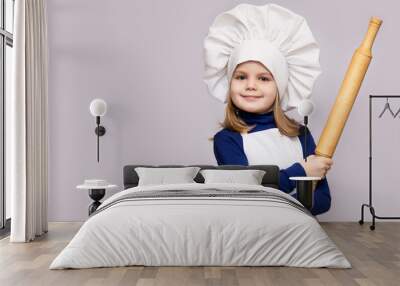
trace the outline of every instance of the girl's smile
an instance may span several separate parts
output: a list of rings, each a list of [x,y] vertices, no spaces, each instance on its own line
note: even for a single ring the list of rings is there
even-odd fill
[[[245,99],[247,101],[252,101],[250,102],[257,101],[259,99],[263,97],[263,96],[246,95],[245,95],[241,95],[241,97]]]

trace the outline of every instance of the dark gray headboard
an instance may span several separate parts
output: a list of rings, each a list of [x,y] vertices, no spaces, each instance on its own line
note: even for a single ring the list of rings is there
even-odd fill
[[[263,178],[262,185],[267,187],[271,187],[279,189],[279,167],[274,165],[254,165],[250,166],[232,165],[223,165],[219,166],[205,165],[188,165],[191,166],[196,166],[202,169],[216,169],[231,170],[252,169],[265,170],[266,172]],[[160,168],[177,167],[187,167],[183,165],[161,165],[157,166],[151,165],[125,165],[123,171],[123,177],[124,189],[134,187],[138,185],[139,178],[137,174],[134,169],[137,167],[151,167],[155,168],[160,167]],[[204,183],[204,179],[200,173],[193,179],[198,183]]]

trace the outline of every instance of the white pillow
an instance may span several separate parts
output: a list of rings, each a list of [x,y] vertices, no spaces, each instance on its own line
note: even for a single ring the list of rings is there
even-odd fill
[[[250,169],[246,170],[221,170],[208,169],[200,171],[200,172],[204,178],[206,183],[234,183],[241,184],[260,185],[262,184],[262,180],[266,172],[262,170],[254,170]]]
[[[151,185],[176,184],[191,183],[195,183],[194,179],[201,168],[197,167],[182,167],[174,168],[140,167],[136,167],[135,170],[139,177],[138,186]]]

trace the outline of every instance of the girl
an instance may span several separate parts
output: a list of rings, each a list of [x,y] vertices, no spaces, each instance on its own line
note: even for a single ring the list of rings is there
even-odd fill
[[[314,203],[311,213],[315,215],[328,211],[331,204],[329,186],[325,176],[333,163],[331,159],[313,155],[316,146],[311,133],[307,132],[307,151],[304,146],[305,128],[285,115],[284,111],[298,107],[302,100],[307,98],[310,94],[315,80],[319,74],[319,50],[304,18],[282,7],[272,4],[261,6],[243,4],[218,16],[214,22],[205,41],[206,71],[205,81],[212,95],[227,103],[223,129],[214,136],[214,153],[219,165],[231,164],[244,165],[271,164],[280,166],[280,189],[297,197],[292,193],[296,183],[288,178],[294,176],[315,176],[323,178],[317,185],[314,191]]]

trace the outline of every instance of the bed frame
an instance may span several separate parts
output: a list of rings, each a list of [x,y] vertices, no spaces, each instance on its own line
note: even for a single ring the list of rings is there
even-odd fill
[[[193,166],[200,167],[202,170],[207,169],[234,170],[239,170],[254,169],[267,171],[263,178],[262,183],[263,186],[279,189],[279,167],[274,165],[254,165],[250,166],[232,165],[215,166],[211,165],[157,165],[159,166],[151,165],[126,165],[123,169],[123,177],[124,189],[135,187],[138,185],[139,177],[134,169],[137,167],[170,168],[183,167],[189,167]],[[194,180],[198,183],[204,183],[204,178],[199,172]]]

